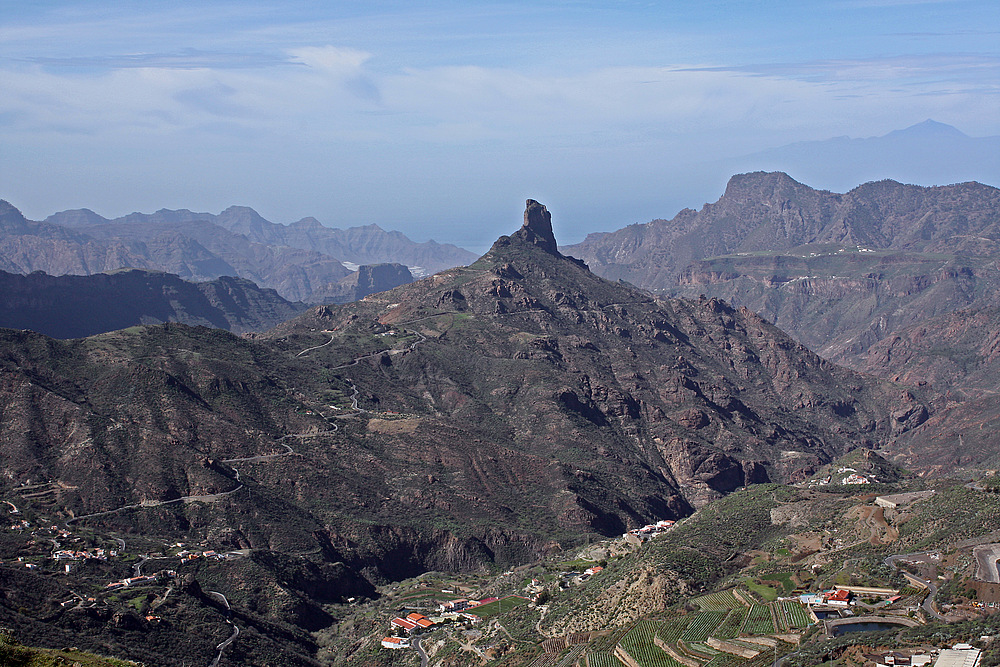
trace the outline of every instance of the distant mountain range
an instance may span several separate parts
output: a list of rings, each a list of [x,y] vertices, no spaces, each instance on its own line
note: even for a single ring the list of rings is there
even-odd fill
[[[268,222],[250,208],[232,207],[218,215],[180,210],[162,210],[152,214],[136,213],[109,221],[87,209],[59,212],[41,222],[29,221],[9,203],[0,201],[0,269],[13,273],[29,273],[40,270],[52,275],[87,275],[124,268],[138,268],[173,273],[186,280],[209,281],[224,276],[244,277],[293,301],[316,301],[313,295],[346,293],[339,283],[361,265],[391,263],[405,264],[417,276],[475,260],[474,254],[452,245],[432,242],[416,243],[397,232],[386,232],[374,225],[343,230],[326,228],[311,217],[287,226]]]
[[[1000,272],[992,259],[1000,254],[1000,190],[976,183],[934,187],[903,185],[890,180],[868,183],[843,194],[815,190],[781,173],[756,172],[732,177],[722,198],[698,211],[684,210],[671,220],[656,220],[605,234],[592,234],[583,242],[564,250],[585,260],[596,273],[674,296],[715,296],[760,313],[822,355],[849,365],[858,363],[870,346],[897,329],[976,303],[991,303],[1000,287]]]
[[[727,161],[724,174],[752,171],[783,171],[815,186],[845,192],[862,182],[890,178],[904,183],[943,184],[974,180],[1000,186],[1000,136],[971,137],[952,126],[932,120],[927,121],[877,137],[861,138],[838,137],[820,141],[799,142]]]

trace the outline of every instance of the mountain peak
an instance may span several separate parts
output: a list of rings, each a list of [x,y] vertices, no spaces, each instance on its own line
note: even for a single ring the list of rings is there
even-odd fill
[[[956,128],[947,124],[929,119],[901,130],[896,130],[884,136],[888,137],[938,137],[967,138],[967,135]]]
[[[551,215],[544,205],[532,199],[527,199],[522,228],[512,236],[538,246],[550,254],[558,254],[557,247],[551,224]]]

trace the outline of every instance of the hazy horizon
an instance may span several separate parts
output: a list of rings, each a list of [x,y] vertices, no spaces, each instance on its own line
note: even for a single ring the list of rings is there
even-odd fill
[[[311,215],[332,228],[375,224],[421,241],[431,238],[478,250],[517,223],[526,197],[544,202],[552,212],[556,234],[563,244],[714,201],[742,159],[801,142],[880,137],[933,118],[975,138],[1000,136],[997,96],[1000,91],[1000,6],[985,1],[857,0],[814,2],[660,4],[551,1],[538,3],[342,2],[320,7],[307,3],[156,2],[134,7],[105,2],[4,3],[0,34],[0,195],[34,220],[65,209],[88,208],[108,218],[166,208],[217,213],[231,205],[249,206],[273,222],[288,223]],[[999,186],[994,157],[922,171],[870,164],[876,176],[928,185],[973,179]],[[782,168],[808,186],[832,189],[819,170],[812,181],[790,154],[771,153],[761,168]],[[837,172],[847,183],[853,178],[848,165]]]

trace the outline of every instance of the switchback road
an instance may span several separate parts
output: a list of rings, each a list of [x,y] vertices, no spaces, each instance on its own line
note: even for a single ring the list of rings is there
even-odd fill
[[[928,594],[923,603],[922,606],[927,613],[936,619],[942,621],[946,621],[945,617],[934,608],[933,601],[937,591],[937,587],[934,582],[925,580],[908,573],[908,578],[925,586],[928,590]],[[907,560],[914,557],[930,555],[936,551],[926,551],[907,554],[901,554],[889,556],[883,560],[884,564],[889,567],[898,569],[896,562],[900,560]]]

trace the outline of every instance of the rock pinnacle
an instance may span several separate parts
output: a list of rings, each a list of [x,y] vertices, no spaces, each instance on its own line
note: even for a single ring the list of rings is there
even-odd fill
[[[551,215],[547,210],[545,206],[534,200],[527,199],[522,228],[513,235],[538,246],[550,254],[558,254],[557,246],[552,229],[551,220]]]

